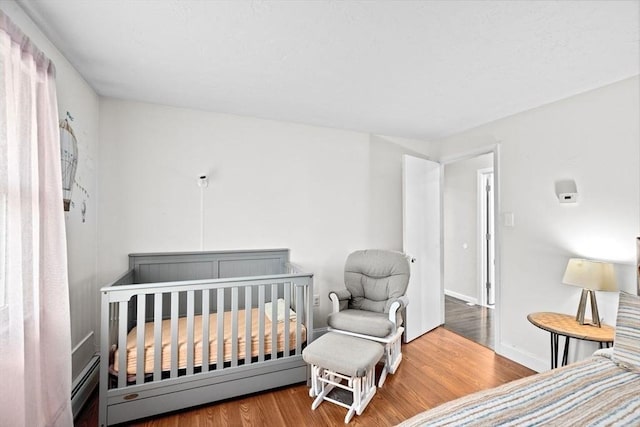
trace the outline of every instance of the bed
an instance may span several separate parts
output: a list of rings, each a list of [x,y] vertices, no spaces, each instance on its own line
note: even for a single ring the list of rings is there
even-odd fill
[[[99,408],[100,426],[116,424],[210,402],[296,383],[305,382],[308,378],[307,366],[302,359],[302,349],[311,342],[313,329],[312,316],[313,275],[302,271],[290,263],[288,249],[139,254],[129,254],[129,270],[101,290],[101,355]]]
[[[431,426],[537,426],[541,425],[560,426],[640,426],[640,297],[621,292],[617,318],[614,347],[598,351],[589,359],[509,383],[496,388],[479,392],[447,403],[417,415],[399,425],[403,427]]]

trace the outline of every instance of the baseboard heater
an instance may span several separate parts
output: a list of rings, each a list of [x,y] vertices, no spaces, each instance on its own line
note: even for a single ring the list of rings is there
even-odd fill
[[[93,391],[98,384],[99,380],[99,355],[95,354],[90,360],[78,376],[72,383],[71,402],[74,419],[78,414],[91,395]]]

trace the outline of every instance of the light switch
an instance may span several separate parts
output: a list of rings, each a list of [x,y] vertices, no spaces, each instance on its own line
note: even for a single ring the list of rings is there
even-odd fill
[[[515,226],[514,213],[512,212],[505,212],[503,215],[503,222],[505,227],[513,227]]]

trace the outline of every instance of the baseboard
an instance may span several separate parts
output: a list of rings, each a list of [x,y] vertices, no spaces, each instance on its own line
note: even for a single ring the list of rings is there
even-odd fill
[[[476,305],[479,303],[478,302],[477,298],[467,296],[450,290],[445,289],[444,294],[463,301]]]
[[[74,379],[72,383],[71,404],[74,418],[78,415],[84,405],[87,401],[98,384],[99,380],[99,357],[96,353],[90,360],[76,379]]]
[[[508,344],[503,343],[496,349],[496,353],[531,369],[537,372],[542,372],[550,370],[550,360],[543,360],[532,354]]]

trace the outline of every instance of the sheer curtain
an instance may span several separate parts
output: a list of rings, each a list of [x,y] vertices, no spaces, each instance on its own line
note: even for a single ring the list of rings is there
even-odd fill
[[[60,152],[54,66],[0,10],[0,426],[71,426],[73,422],[70,404],[71,376],[70,324],[65,229],[63,213]]]

